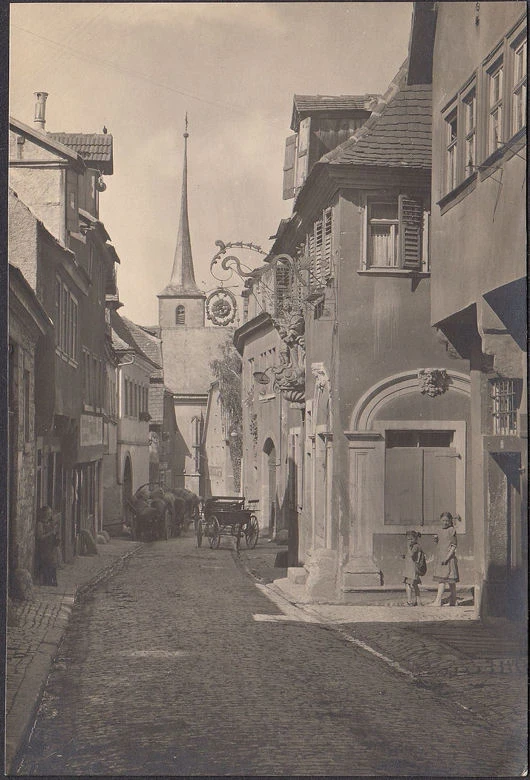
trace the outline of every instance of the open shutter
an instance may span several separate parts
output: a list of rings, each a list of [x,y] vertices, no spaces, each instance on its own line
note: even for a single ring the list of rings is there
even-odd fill
[[[421,523],[423,506],[422,486],[423,478],[423,451],[419,448],[407,447],[403,448],[395,447],[386,450],[385,463],[385,524],[409,525],[414,526]]]
[[[420,269],[422,261],[422,239],[423,217],[423,205],[422,201],[405,195],[399,195],[399,214],[400,250],[401,266],[404,268]]]
[[[324,284],[332,275],[332,211],[330,207],[324,212],[323,219],[323,239],[322,262],[322,276]]]
[[[294,197],[295,189],[295,172],[296,150],[297,134],[289,136],[286,140],[285,149],[283,187],[283,199],[289,199]]]
[[[77,233],[79,229],[78,196],[78,176],[76,172],[69,168],[66,171],[66,227],[69,232]]]
[[[429,526],[438,524],[441,513],[445,511],[454,512],[456,504],[456,462],[458,457],[455,448],[426,449],[424,453],[424,523]]]

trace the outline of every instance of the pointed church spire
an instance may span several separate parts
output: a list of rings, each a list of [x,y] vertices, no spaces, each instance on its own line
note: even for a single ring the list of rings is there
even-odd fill
[[[187,140],[189,136],[188,129],[188,118],[186,112],[185,121],[185,131],[183,135],[185,141],[184,154],[182,188],[180,218],[173,267],[171,276],[169,286],[181,290],[198,291],[195,280],[191,244],[188,216],[187,185]]]

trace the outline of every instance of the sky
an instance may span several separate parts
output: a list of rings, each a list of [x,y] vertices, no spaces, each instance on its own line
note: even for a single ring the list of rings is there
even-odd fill
[[[170,280],[177,235],[181,192],[184,120],[188,113],[188,194],[190,226],[196,281],[207,293],[218,285],[209,270],[217,239],[258,243],[267,251],[281,219],[291,215],[293,200],[282,200],[284,145],[290,129],[294,93],[328,95],[382,93],[406,58],[413,3],[404,2],[158,3],[44,3],[14,3],[10,7],[10,115],[32,126],[35,91],[48,91],[46,130],[53,131],[99,133],[105,125],[114,138],[114,175],[105,177],[107,189],[100,197],[100,216],[120,257],[118,284],[123,315],[142,325],[155,325],[158,319],[158,295]],[[255,253],[253,267],[261,262]]]

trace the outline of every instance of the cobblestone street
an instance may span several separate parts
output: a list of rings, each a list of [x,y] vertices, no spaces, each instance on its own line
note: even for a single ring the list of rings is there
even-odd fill
[[[484,715],[456,705],[460,691],[440,690],[415,682],[348,642],[342,634],[292,611],[285,614],[256,587],[232,552],[230,539],[222,542],[221,549],[196,548],[193,536],[146,545],[115,574],[75,605],[68,629],[55,661],[29,741],[16,767],[16,774],[49,775],[115,774],[120,775],[354,775],[501,776],[522,774],[525,751]],[[446,676],[457,678],[456,671],[446,670]]]

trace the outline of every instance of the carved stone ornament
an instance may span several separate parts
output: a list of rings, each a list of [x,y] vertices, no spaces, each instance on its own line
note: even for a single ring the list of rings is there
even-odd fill
[[[312,374],[315,378],[316,385],[321,391],[327,388],[330,390],[330,381],[329,376],[325,367],[323,363],[314,363],[311,367]]]
[[[290,355],[290,350],[287,348],[281,351],[280,356],[281,361],[280,365],[269,368],[274,376],[274,386],[275,391],[281,391],[286,399],[291,402],[303,402],[305,398],[305,371],[291,362]]]
[[[446,369],[425,368],[427,369],[418,369],[418,379],[420,386],[420,393],[435,397],[444,393],[445,393],[449,385],[449,378]]]
[[[301,309],[293,309],[284,312],[272,321],[282,340],[291,348],[298,346],[305,350],[305,340],[304,336],[305,330],[305,321],[303,313]]]

